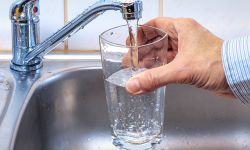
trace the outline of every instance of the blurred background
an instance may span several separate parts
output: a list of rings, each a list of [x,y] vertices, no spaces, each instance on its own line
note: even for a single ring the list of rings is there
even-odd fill
[[[195,19],[211,31],[225,40],[247,34],[250,34],[250,1],[248,0],[143,0],[144,6],[143,19],[139,22],[142,24],[151,19],[159,16],[176,17],[187,17]],[[69,39],[69,41],[57,47],[53,53],[61,53],[65,54],[72,53],[90,53],[99,51],[99,42],[98,37],[100,33],[112,27],[127,23],[121,18],[121,13],[113,11],[109,11],[86,26],[85,28]],[[98,2],[98,0],[41,0],[40,3],[41,10],[40,11],[40,19],[41,41],[42,41],[53,33],[93,3]],[[0,3],[0,53],[11,53],[11,27],[9,17],[9,8],[13,0],[2,0]]]

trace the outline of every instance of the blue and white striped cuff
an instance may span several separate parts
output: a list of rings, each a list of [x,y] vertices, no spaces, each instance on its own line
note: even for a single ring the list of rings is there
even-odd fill
[[[240,38],[227,41],[224,42],[222,52],[222,60],[227,80],[228,83],[235,96],[240,99],[243,103],[249,103],[250,101],[250,36],[246,36]]]

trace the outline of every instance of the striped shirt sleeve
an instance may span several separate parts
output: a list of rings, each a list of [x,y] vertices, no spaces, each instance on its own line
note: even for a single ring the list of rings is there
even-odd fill
[[[222,60],[227,80],[228,83],[235,96],[240,99],[243,103],[249,103],[250,101],[250,36],[246,36],[240,38],[227,41],[224,42],[222,52]]]

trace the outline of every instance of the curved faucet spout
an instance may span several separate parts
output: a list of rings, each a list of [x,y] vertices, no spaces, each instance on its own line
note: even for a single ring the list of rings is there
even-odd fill
[[[25,58],[25,62],[27,63],[36,57],[42,57],[49,52],[55,47],[59,44],[67,39],[77,32],[97,17],[104,12],[108,10],[118,10],[122,11],[122,4],[118,2],[104,2],[100,3],[100,2],[95,4],[86,10],[66,25],[64,27],[48,38],[43,42],[42,43],[37,45],[31,52],[29,52]]]
[[[56,46],[70,37],[75,33],[86,26],[90,22],[96,18],[101,14],[108,10],[120,10],[124,19],[126,20],[139,19],[142,17],[142,0],[136,0],[133,2],[126,3],[117,1],[106,0],[102,0],[93,5],[84,11],[74,19],[43,42],[41,44],[39,41],[39,8],[38,4],[39,0],[21,0],[13,3],[10,14],[12,22],[13,54],[13,58],[11,62],[11,68],[18,71],[29,71],[36,70],[42,67],[42,60],[43,56],[52,50]]]

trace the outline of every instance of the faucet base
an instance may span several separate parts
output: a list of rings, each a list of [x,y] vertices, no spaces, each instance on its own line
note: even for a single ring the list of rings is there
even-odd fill
[[[12,61],[11,60],[10,67],[12,70],[24,72],[35,71],[41,68],[42,68],[43,65],[42,60],[41,58],[36,58],[36,59],[30,62],[29,64],[25,65],[20,65],[16,64]]]

